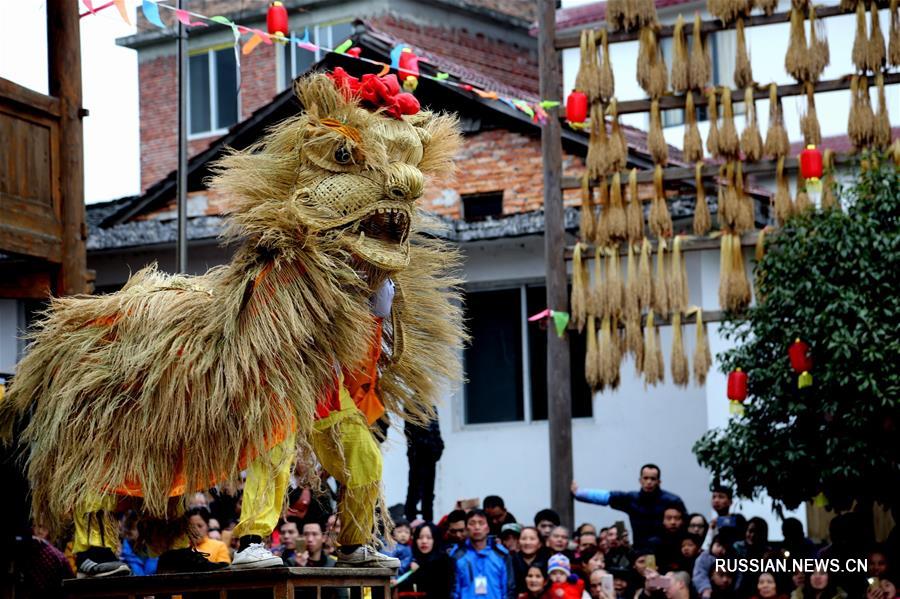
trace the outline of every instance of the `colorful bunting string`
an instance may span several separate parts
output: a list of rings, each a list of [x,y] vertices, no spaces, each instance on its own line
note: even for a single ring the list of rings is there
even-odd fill
[[[239,72],[241,55],[249,55],[261,44],[271,45],[275,42],[283,44],[287,43],[308,51],[314,52],[318,50],[335,53],[381,67],[380,76],[392,70],[400,74],[406,73],[452,86],[477,95],[483,99],[499,101],[516,110],[520,111],[539,124],[545,123],[548,118],[547,110],[560,107],[561,103],[555,100],[544,100],[537,102],[530,102],[522,99],[505,96],[495,91],[479,89],[469,84],[450,80],[450,73],[438,72],[434,75],[413,72],[399,67],[399,56],[405,46],[400,45],[391,50],[391,64],[359,56],[351,50],[353,41],[347,40],[334,49],[310,42],[308,29],[305,29],[303,38],[298,38],[292,32],[288,42],[283,38],[274,36],[262,30],[249,28],[235,23],[226,17],[218,15],[208,16],[177,8],[156,0],[141,0],[142,11],[147,21],[159,28],[166,28],[159,14],[159,7],[172,11],[179,22],[188,27],[205,27],[210,22],[230,27],[234,36],[235,54]],[[112,0],[100,6],[94,6],[92,0],[82,0],[88,11],[79,16],[95,15],[102,10],[112,6],[116,7],[121,17],[127,24],[131,25],[125,0]],[[243,35],[251,35],[241,47],[240,40]]]

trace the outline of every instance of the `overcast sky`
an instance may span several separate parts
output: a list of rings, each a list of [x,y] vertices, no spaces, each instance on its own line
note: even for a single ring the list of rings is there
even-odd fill
[[[117,46],[114,39],[134,32],[134,28],[124,23],[113,8],[81,19],[83,104],[91,113],[84,120],[85,182],[85,200],[90,203],[139,193],[139,107],[136,51]],[[40,92],[47,93],[46,9],[44,0],[0,0],[0,76]],[[84,13],[84,6],[79,0],[78,9]],[[77,0],[72,0],[73,10]]]

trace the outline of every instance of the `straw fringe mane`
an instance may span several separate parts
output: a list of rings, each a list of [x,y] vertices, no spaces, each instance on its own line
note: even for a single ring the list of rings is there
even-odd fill
[[[464,340],[459,293],[459,255],[450,245],[420,232],[434,223],[414,212],[409,235],[409,267],[386,273],[360,262],[338,227],[328,227],[328,212],[311,202],[307,183],[340,171],[339,166],[323,169],[334,143],[347,143],[354,160],[365,160],[365,177],[390,177],[389,158],[397,160],[396,134],[412,131],[422,144],[400,157],[427,174],[448,174],[460,140],[455,118],[422,113],[397,122],[359,108],[321,74],[302,81],[297,92],[308,112],[281,122],[248,150],[232,151],[218,162],[210,186],[227,194],[231,204],[226,238],[241,242],[232,261],[198,276],[165,275],[152,265],[136,273],[118,294],[54,298],[30,339],[31,345],[0,408],[0,437],[9,443],[15,421],[29,411],[32,419],[21,437],[32,487],[35,519],[52,527],[65,526],[81,497],[140,485],[144,515],[164,519],[174,486],[182,494],[237,476],[248,460],[272,447],[291,428],[297,429],[298,457],[307,465],[312,453],[309,441],[317,400],[332,382],[336,364],[351,366],[363,362],[374,332],[368,299],[375,283],[390,275],[398,287],[391,319],[386,320],[381,363],[381,397],[389,411],[419,423],[430,417],[445,385],[461,380],[459,354]],[[356,131],[332,131],[335,120]],[[306,477],[315,479],[315,469],[307,467]]]

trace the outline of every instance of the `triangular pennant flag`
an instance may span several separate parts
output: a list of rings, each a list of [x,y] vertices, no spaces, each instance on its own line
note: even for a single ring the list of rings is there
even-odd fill
[[[242,55],[249,55],[264,39],[258,34],[254,33],[252,37],[243,45],[242,50]]]
[[[343,54],[352,47],[353,43],[351,39],[348,39],[343,42],[337,47],[334,49],[334,53]]]
[[[182,24],[186,26],[197,27],[204,27],[209,26],[205,23],[200,21],[191,21],[190,15],[186,10],[180,9],[175,9],[175,13],[176,17]]]
[[[443,72],[437,72],[434,78],[437,80],[441,81],[446,80],[451,76],[447,73]]]
[[[165,28],[165,24],[161,20],[159,13],[159,9],[156,3],[150,0],[142,0],[142,10],[145,18],[152,24],[160,28]]]
[[[564,337],[566,329],[570,319],[570,316],[568,312],[556,311],[555,310],[551,312],[557,334],[560,338]]]
[[[129,25],[131,25],[131,23],[126,6],[125,5],[125,0],[114,0],[114,3],[120,14],[123,20]]]
[[[547,109],[556,107],[560,106],[561,102],[557,101],[544,100],[539,103],[541,108]]]
[[[85,5],[89,12],[93,14],[97,14],[93,6],[93,1],[91,0],[82,0],[84,5]]]
[[[270,35],[260,30],[256,29],[251,29],[251,30],[255,36],[259,36],[262,41],[268,45],[272,45],[273,41]]]

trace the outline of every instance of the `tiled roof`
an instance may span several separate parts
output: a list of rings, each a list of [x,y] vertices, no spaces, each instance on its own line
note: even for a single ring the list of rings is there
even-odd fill
[[[594,2],[572,7],[558,9],[556,12],[556,21],[557,29],[562,30],[578,27],[583,27],[590,24],[596,24],[605,20],[606,14],[606,2]],[[696,0],[657,0],[655,2],[657,9],[662,9],[683,4],[694,2]]]
[[[483,8],[498,13],[519,18],[531,22],[537,20],[537,0],[464,0],[464,4],[473,7]]]
[[[494,40],[459,29],[452,29],[418,24],[392,15],[386,15],[364,21],[370,34],[392,45],[403,43],[413,46],[417,54],[426,62],[441,70],[449,73],[470,84],[503,94],[530,100],[537,100],[539,92],[539,71],[536,51]]]
[[[840,135],[823,138],[819,148],[820,150],[830,149],[837,153],[848,153],[854,150],[852,143],[847,135]],[[798,155],[805,147],[805,144],[801,141],[791,143],[790,150],[790,155]],[[900,138],[900,127],[893,127],[891,130],[891,140]]]

